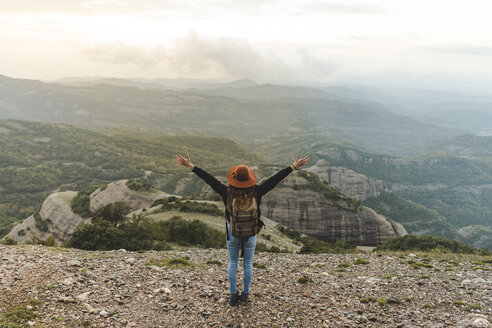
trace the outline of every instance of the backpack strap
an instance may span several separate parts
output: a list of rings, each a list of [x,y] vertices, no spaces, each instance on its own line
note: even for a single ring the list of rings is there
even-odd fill
[[[228,241],[229,240],[229,236],[227,222],[228,224],[227,220],[227,218],[225,223],[226,231],[226,240]]]

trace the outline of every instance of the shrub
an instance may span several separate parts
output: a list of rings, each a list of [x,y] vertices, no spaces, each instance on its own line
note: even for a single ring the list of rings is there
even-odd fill
[[[116,227],[126,221],[127,217],[126,216],[131,210],[128,204],[122,201],[119,202],[111,203],[97,210],[94,214],[94,218],[101,219],[105,220],[110,222]]]
[[[90,196],[94,191],[100,187],[100,186],[92,184],[79,191],[76,196],[72,199],[71,204],[72,211],[77,214],[85,218],[90,217],[92,214],[90,210]]]
[[[368,265],[370,262],[366,260],[358,258],[358,260],[357,258],[354,262],[355,265]]]
[[[289,250],[285,248],[281,249],[279,247],[275,246],[268,247],[266,244],[259,242],[257,242],[255,250],[255,252],[260,252],[279,253],[289,253]]]
[[[306,284],[313,281],[312,280],[310,277],[303,275],[305,276],[300,277],[298,280],[299,283],[304,284]]]
[[[26,233],[24,229],[22,229],[18,231],[17,234],[19,236],[25,236]]]
[[[18,244],[17,241],[9,237],[4,238],[6,239],[0,240],[0,244],[1,243],[5,245],[16,245]]]
[[[213,229],[199,220],[195,220],[191,222],[184,220],[180,217],[176,216],[166,221],[153,222],[146,218],[139,216],[135,216],[116,226],[111,221],[100,218],[94,218],[92,224],[87,224],[82,226],[77,229],[71,239],[66,242],[66,246],[89,250],[105,250],[118,249],[122,248],[133,251],[154,249],[155,250],[167,250],[171,248],[166,242],[174,242],[184,245],[197,245],[206,248],[220,248],[225,247],[226,241],[225,233]]]
[[[309,254],[332,253],[336,254],[341,253],[352,253],[357,251],[355,246],[341,241],[337,241],[334,243],[330,243],[325,241],[319,240],[313,237],[302,237],[302,241],[304,245],[301,248],[299,252],[301,254]]]
[[[54,236],[51,233],[46,239],[44,242],[45,247],[46,246],[55,247],[57,246],[57,243]]]
[[[48,230],[48,226],[46,222],[42,220],[42,219],[39,212],[41,208],[39,208],[35,213],[33,216],[34,216],[35,224],[36,228],[40,230],[42,232],[47,232]]]
[[[130,189],[136,191],[141,191],[150,192],[154,191],[154,189],[150,181],[149,181],[145,179],[131,179],[127,181],[126,186]]]
[[[450,240],[442,237],[424,236],[408,235],[404,235],[406,236],[393,238],[383,245],[376,248],[376,250],[406,251],[425,251],[429,252],[438,249],[442,252],[446,251],[450,253],[455,253],[478,254],[484,255],[485,250],[473,247],[463,243],[454,240]]]
[[[194,263],[190,261],[188,257],[179,257],[181,258],[165,259],[167,258],[159,259],[154,259],[156,258],[151,259],[148,263],[150,265],[154,265],[159,267],[188,268],[195,266],[195,264]]]
[[[216,265],[220,266],[224,264],[221,261],[217,260],[210,260],[206,262],[206,264],[211,265]]]
[[[262,263],[254,262],[253,265],[254,268],[262,269],[266,269],[266,265]]]

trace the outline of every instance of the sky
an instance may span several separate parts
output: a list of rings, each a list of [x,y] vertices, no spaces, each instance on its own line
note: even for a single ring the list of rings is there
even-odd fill
[[[127,78],[190,78],[231,80],[247,78],[263,83],[384,85],[441,89],[460,89],[472,91],[492,91],[492,3],[488,0],[328,0],[229,0],[138,0],[0,0],[0,74],[13,77],[50,80],[70,76],[97,76]]]

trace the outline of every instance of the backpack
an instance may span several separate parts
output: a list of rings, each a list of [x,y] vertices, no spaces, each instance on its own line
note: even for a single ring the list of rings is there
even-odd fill
[[[259,225],[258,214],[258,209],[257,204],[256,197],[253,197],[251,204],[248,208],[239,208],[235,199],[234,198],[231,205],[232,209],[230,216],[230,227],[232,236],[239,238],[243,238],[247,237],[254,236],[261,230],[262,226],[263,225]]]

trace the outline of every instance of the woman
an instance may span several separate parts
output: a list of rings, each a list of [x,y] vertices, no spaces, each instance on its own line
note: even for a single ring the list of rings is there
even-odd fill
[[[251,169],[244,165],[239,165],[230,169],[227,176],[228,186],[226,186],[208,173],[196,166],[192,164],[188,153],[186,158],[178,154],[175,158],[177,163],[190,169],[208,184],[216,192],[221,196],[226,208],[225,212],[227,232],[227,246],[229,255],[228,274],[228,279],[230,287],[230,295],[229,304],[232,306],[236,305],[239,301],[247,303],[248,299],[253,271],[253,257],[256,244],[256,235],[249,237],[245,239],[234,237],[231,232],[230,219],[233,208],[250,208],[255,205],[254,213],[260,230],[263,225],[260,219],[261,215],[259,207],[262,196],[271,190],[294,170],[308,163],[310,158],[306,157],[299,160],[299,154],[292,165],[283,169],[269,178],[260,185],[256,185],[257,179],[255,174]],[[243,284],[243,289],[241,295],[238,294],[237,285],[237,271],[239,256],[239,250],[242,245],[244,251],[243,264],[244,271]]]

